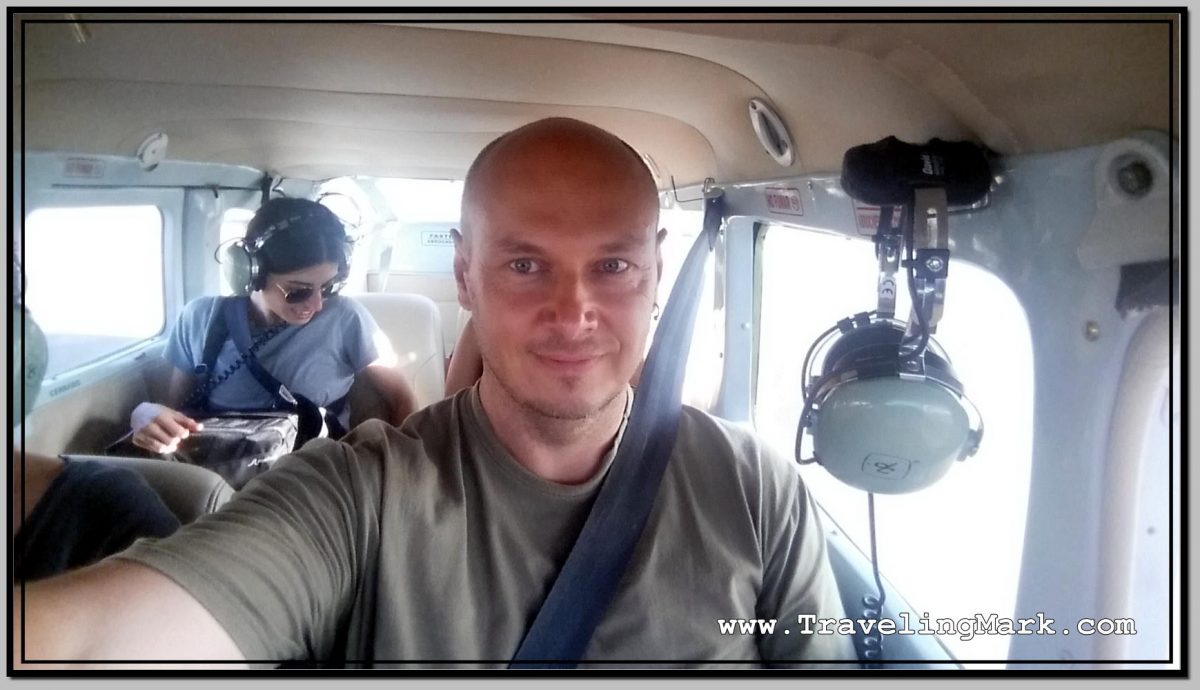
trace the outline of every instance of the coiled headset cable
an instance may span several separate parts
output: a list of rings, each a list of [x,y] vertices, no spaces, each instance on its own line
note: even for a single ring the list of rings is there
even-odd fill
[[[207,407],[208,398],[212,390],[227,380],[264,346],[269,341],[290,325],[284,322],[265,331],[254,340],[247,352],[243,353],[219,375],[215,377],[209,376],[197,385],[184,404],[182,409],[204,409],[200,406]]]

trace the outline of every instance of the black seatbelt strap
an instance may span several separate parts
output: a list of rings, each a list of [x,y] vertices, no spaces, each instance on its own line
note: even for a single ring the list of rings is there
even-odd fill
[[[336,439],[340,438],[346,434],[348,430],[342,423],[339,417],[346,408],[348,404],[349,393],[325,406],[325,421],[330,437]]]
[[[703,230],[691,249],[674,284],[642,372],[627,426],[607,476],[569,555],[511,663],[509,668],[572,668],[583,656],[594,631],[610,605],[647,521],[676,438],[680,417],[684,372],[701,291],[704,265],[717,237],[723,213],[723,201],[718,197],[706,200]]]

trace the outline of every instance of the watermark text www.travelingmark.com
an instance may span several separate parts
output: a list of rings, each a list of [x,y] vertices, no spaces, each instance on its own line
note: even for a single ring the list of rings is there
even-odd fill
[[[1056,628],[1054,619],[1039,611],[1034,617],[1016,619],[1000,617],[996,614],[976,614],[972,617],[930,619],[927,613],[914,620],[909,612],[900,612],[895,620],[884,618],[878,621],[870,619],[820,618],[810,614],[798,614],[795,628],[780,626],[776,619],[717,619],[719,632],[724,635],[774,635],[778,634],[831,635],[871,634],[877,631],[880,635],[958,635],[959,639],[968,641],[979,635],[1136,635],[1136,625],[1133,619],[1081,618],[1072,626]]]

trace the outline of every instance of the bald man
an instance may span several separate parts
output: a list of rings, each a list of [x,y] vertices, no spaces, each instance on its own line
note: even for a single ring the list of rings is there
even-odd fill
[[[634,394],[628,383],[641,360],[662,263],[655,183],[635,152],[612,134],[575,120],[550,118],[512,131],[487,146],[468,171],[454,265],[460,303],[471,312],[484,367],[477,385],[411,416],[400,428],[369,421],[339,442],[317,439],[260,476],[217,513],[162,541],[141,541],[122,555],[60,579],[27,587],[26,658],[314,660],[385,667],[391,662],[481,662],[484,667],[503,666],[513,656],[575,540],[622,438]],[[843,614],[814,509],[792,462],[770,451],[748,432],[688,407],[652,512],[617,593],[591,639],[582,663],[668,661],[690,665],[834,662],[855,658],[847,637],[781,632],[802,615],[839,619]],[[779,619],[775,634],[727,634],[720,625],[731,619]]]

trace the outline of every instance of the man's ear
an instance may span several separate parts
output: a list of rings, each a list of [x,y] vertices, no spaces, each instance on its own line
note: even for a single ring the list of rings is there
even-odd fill
[[[658,232],[656,238],[656,260],[657,272],[656,285],[660,282],[663,274],[663,262],[661,250],[663,242],[667,236],[668,232],[666,228],[661,228]]]
[[[455,278],[457,286],[457,296],[460,306],[467,310],[472,312],[473,302],[469,285],[467,281],[467,273],[469,265],[469,245],[458,229],[450,229],[455,249],[455,253],[453,265]]]

